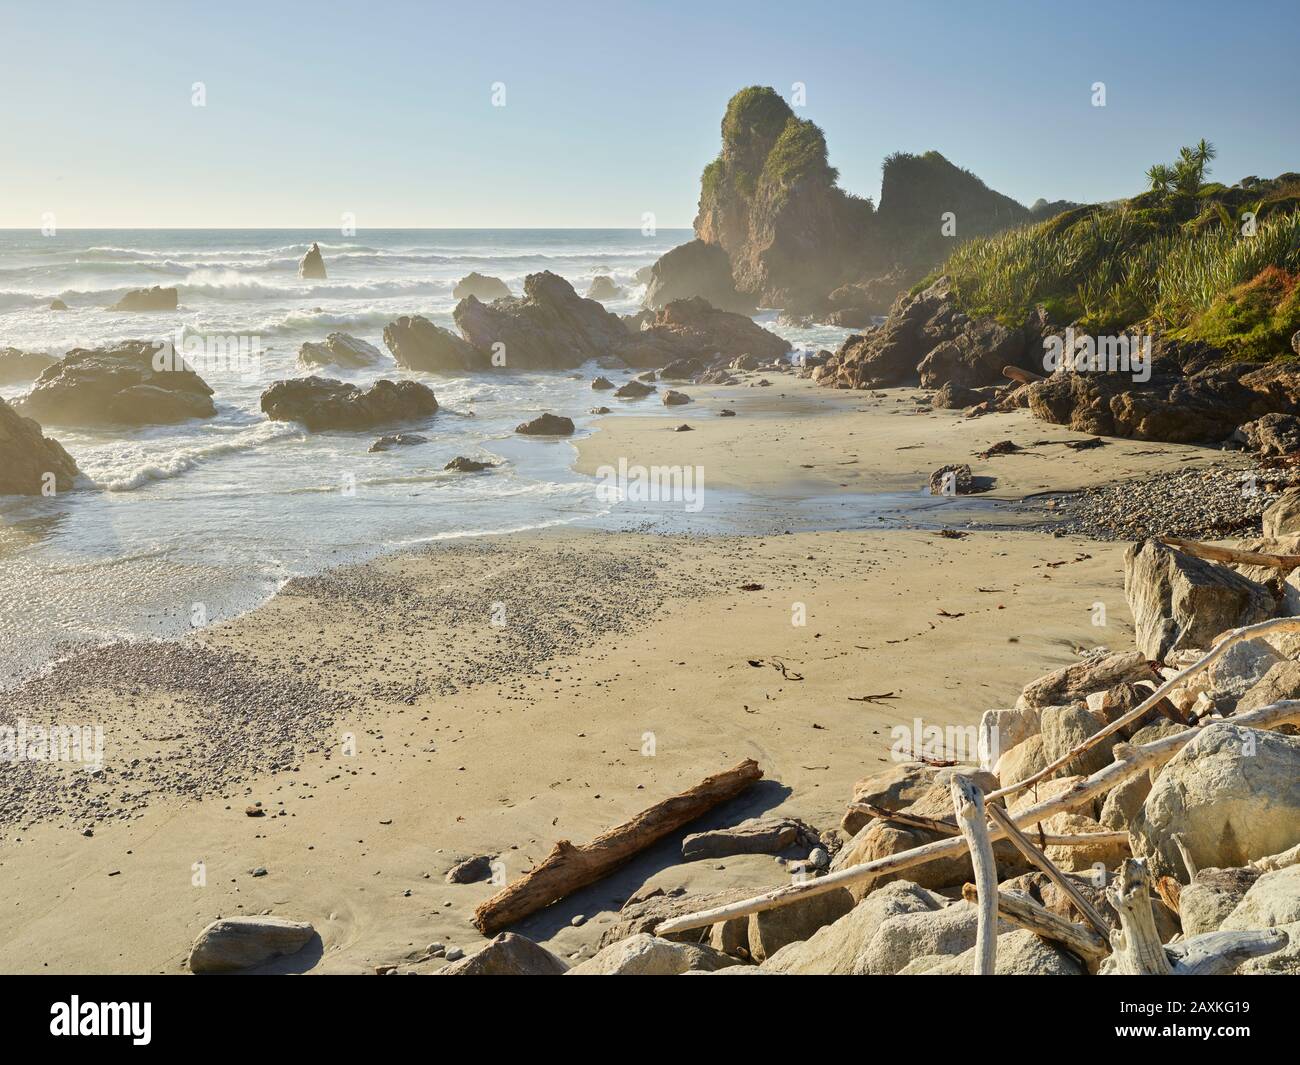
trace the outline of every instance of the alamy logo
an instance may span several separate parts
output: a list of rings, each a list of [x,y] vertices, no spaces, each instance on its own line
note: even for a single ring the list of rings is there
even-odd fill
[[[1061,370],[1069,372],[1111,372],[1130,373],[1134,382],[1143,383],[1151,378],[1153,337],[1149,335],[1077,336],[1072,326],[1066,328],[1063,337],[1055,335],[1043,338],[1044,351],[1043,366],[1049,374]]]
[[[130,1036],[134,1045],[148,1045],[151,1040],[151,1003],[102,1002],[81,1002],[79,996],[73,995],[68,1002],[54,1002],[51,1007],[50,1033],[54,1036]]]
[[[191,370],[205,377],[226,374],[251,376],[257,373],[262,355],[261,335],[186,335],[182,326],[173,336],[161,338],[152,360],[152,367],[157,372],[179,372]]]
[[[626,458],[619,458],[618,466],[602,465],[597,470],[597,498],[604,503],[633,502],[680,502],[687,513],[699,513],[703,508],[704,471],[702,466],[657,466],[629,465]]]
[[[0,725],[0,763],[25,761],[66,762],[83,763],[87,769],[98,769],[103,763],[103,727],[96,725],[55,725],[45,726],[30,724],[20,717],[15,725]]]

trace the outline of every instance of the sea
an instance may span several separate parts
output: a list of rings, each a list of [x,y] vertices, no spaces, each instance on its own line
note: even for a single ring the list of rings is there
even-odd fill
[[[472,270],[500,278],[519,294],[525,274],[551,269],[584,294],[595,276],[608,275],[623,291],[606,308],[625,315],[640,310],[644,290],[635,273],[692,236],[690,230],[367,230],[351,236],[304,230],[98,230],[0,231],[0,346],[53,355],[133,339],[244,338],[257,357],[202,372],[215,391],[216,417],[154,428],[47,428],[76,459],[84,475],[77,489],[51,497],[0,497],[0,684],[12,682],[71,647],[123,638],[167,638],[254,607],[294,576],[427,542],[572,524],[713,533],[765,527],[849,527],[868,520],[858,507],[804,498],[776,502],[714,492],[706,509],[627,508],[573,468],[576,452],[570,440],[518,437],[513,426],[545,410],[571,415],[581,436],[593,431],[590,409],[602,402],[618,408],[612,417],[648,414],[684,420],[653,400],[622,404],[590,389],[594,365],[573,374],[505,371],[463,376],[422,374],[401,369],[328,372],[363,387],[379,377],[420,379],[435,390],[441,410],[427,421],[401,428],[428,437],[428,444],[369,454],[376,432],[308,432],[294,424],[268,421],[259,408],[260,394],[275,380],[302,374],[295,361],[299,346],[340,330],[380,347],[385,324],[416,313],[452,328],[453,285]],[[134,315],[106,309],[129,290],[156,285],[178,288],[179,310]],[[771,312],[756,319],[791,340],[797,353],[838,346],[846,330],[787,326]],[[327,265],[328,280],[300,280],[297,263],[315,241]],[[457,454],[500,463],[488,475],[449,474],[442,466]],[[0,396],[13,401],[31,386],[0,386]],[[69,310],[48,309],[57,297]]]

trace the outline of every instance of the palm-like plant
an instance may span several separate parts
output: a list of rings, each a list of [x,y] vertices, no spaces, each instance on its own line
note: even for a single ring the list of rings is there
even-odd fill
[[[1146,176],[1150,184],[1151,191],[1162,192],[1167,192],[1173,187],[1175,175],[1172,167],[1158,163],[1151,166],[1146,172]]]

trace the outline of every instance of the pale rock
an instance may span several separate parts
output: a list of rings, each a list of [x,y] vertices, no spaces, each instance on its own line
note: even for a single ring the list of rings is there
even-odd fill
[[[995,975],[1037,976],[1086,975],[1085,967],[1073,954],[1027,930],[1017,930],[998,935],[995,968]],[[928,975],[973,975],[976,956],[974,946],[960,954],[913,972]]]
[[[1206,868],[1199,871],[1191,883],[1181,888],[1179,900],[1179,915],[1184,936],[1189,937],[1219,930],[1224,921],[1236,908],[1252,885],[1259,879],[1260,874],[1248,868]]]
[[[258,966],[277,957],[294,954],[305,946],[316,933],[311,923],[294,921],[272,916],[222,918],[212,922],[199,934],[192,946],[188,961],[189,969],[195,973],[231,972]]]
[[[567,964],[549,951],[525,937],[512,933],[506,932],[498,935],[479,951],[443,967],[435,974],[441,976],[464,975],[561,975],[568,969]]]
[[[852,893],[843,887],[831,891],[811,896],[789,904],[749,915],[747,936],[749,952],[755,961],[762,962],[790,943],[806,940],[822,927],[834,923],[855,907],[855,899]]]
[[[980,768],[991,772],[1004,751],[1008,751],[1040,731],[1039,713],[1035,708],[994,709],[986,710],[980,718],[977,735],[977,751]]]
[[[1134,651],[1087,658],[1056,670],[1037,679],[1026,686],[1017,702],[1019,706],[1041,708],[1075,702],[1092,693],[1103,691],[1125,682],[1149,679],[1154,675],[1143,653]]]
[[[740,964],[736,959],[705,945],[680,943],[642,933],[602,948],[597,954],[569,969],[566,975],[677,975],[694,970],[710,971]]]

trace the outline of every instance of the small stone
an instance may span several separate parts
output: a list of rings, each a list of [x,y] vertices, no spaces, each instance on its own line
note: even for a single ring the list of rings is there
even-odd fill
[[[448,962],[456,961],[464,957],[464,953],[462,949],[458,947],[450,947],[445,952],[445,957]]]

